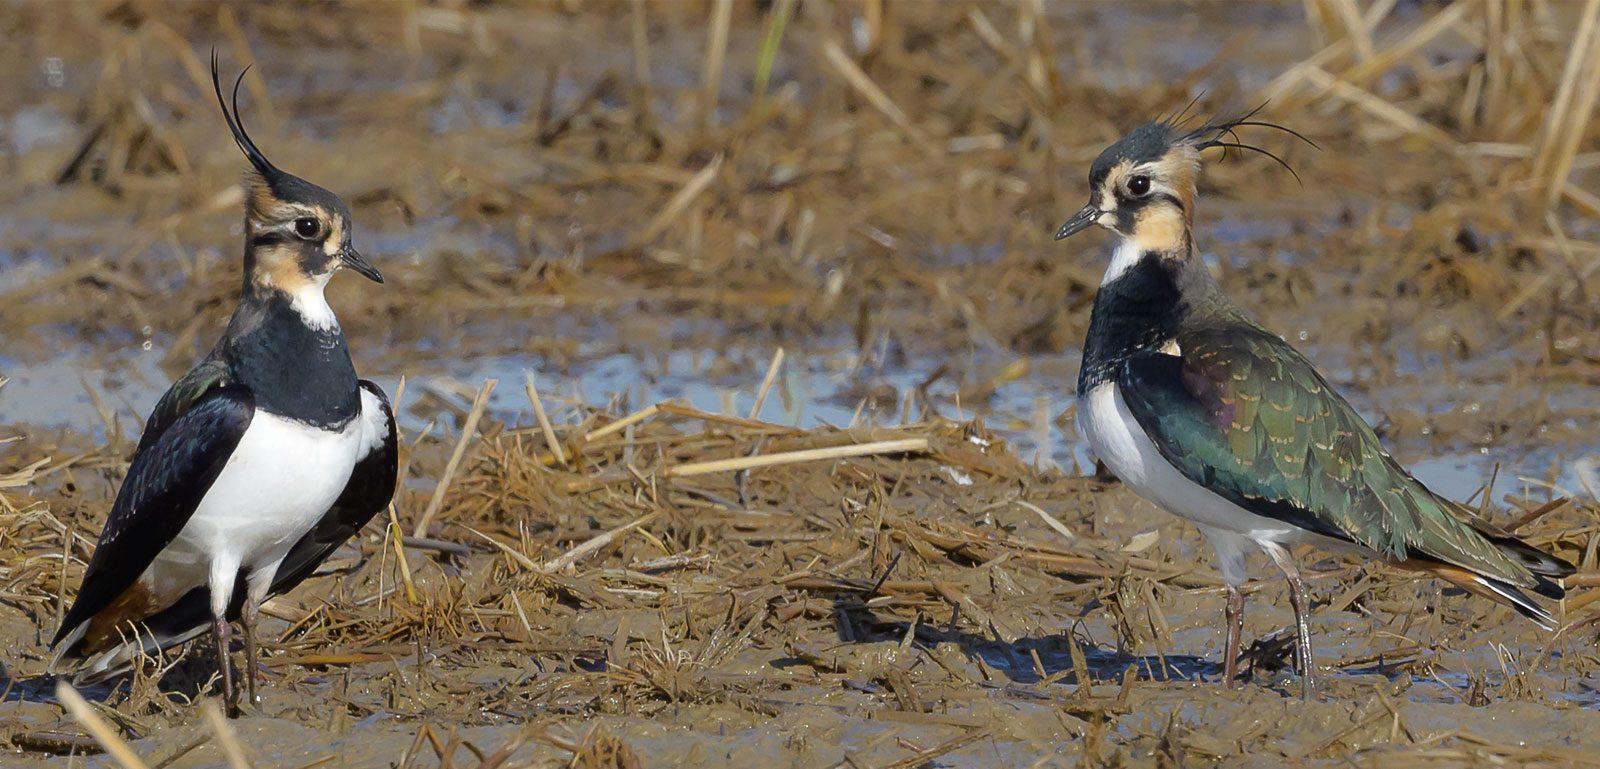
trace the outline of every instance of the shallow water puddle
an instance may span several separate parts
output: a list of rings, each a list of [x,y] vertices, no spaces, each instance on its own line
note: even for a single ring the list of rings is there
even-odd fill
[[[1075,475],[1093,472],[1093,458],[1072,427],[1070,385],[1076,372],[1076,353],[1009,361],[975,352],[955,364],[971,372],[966,383],[928,359],[882,366],[851,352],[790,354],[757,419],[800,427],[863,425],[894,426],[919,419],[925,406],[954,421],[979,418],[1031,462],[1051,464]],[[491,356],[430,363],[426,369],[445,373],[408,377],[408,388],[425,388],[465,406],[484,379],[498,379],[489,409],[512,423],[532,423],[531,409],[521,384],[531,372],[555,423],[576,419],[575,405],[616,403],[619,408],[634,409],[670,399],[710,412],[749,416],[770,354],[764,350],[713,350],[701,348],[644,353],[597,352],[561,369],[527,356]],[[0,357],[0,375],[12,379],[0,391],[0,422],[85,431],[101,437],[107,434],[107,416],[114,417],[125,435],[134,435],[170,380],[159,365],[161,351],[138,349],[102,358],[77,352],[27,366]],[[1425,484],[1456,500],[1478,502],[1483,487],[1494,479],[1490,499],[1497,502],[1507,496],[1584,495],[1583,459],[1553,447],[1511,447],[1490,451],[1461,448],[1406,462]],[[426,422],[406,411],[401,419],[409,429],[420,429]],[[374,377],[393,394],[399,375]],[[963,391],[990,391],[980,402],[962,398]]]

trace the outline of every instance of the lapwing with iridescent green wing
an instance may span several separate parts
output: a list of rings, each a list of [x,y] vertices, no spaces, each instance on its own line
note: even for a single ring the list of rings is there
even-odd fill
[[[1243,619],[1245,558],[1255,547],[1265,552],[1287,578],[1296,621],[1296,656],[1307,697],[1316,689],[1305,588],[1287,547],[1305,543],[1362,554],[1430,574],[1469,591],[1504,602],[1549,630],[1557,622],[1529,593],[1558,600],[1564,589],[1555,581],[1574,572],[1572,565],[1473,520],[1468,510],[1428,489],[1389,455],[1372,429],[1303,356],[1225,295],[1196,251],[1193,227],[1201,153],[1212,148],[1251,150],[1278,157],[1241,141],[1237,132],[1254,127],[1293,132],[1250,115],[1186,128],[1178,120],[1142,124],[1103,151],[1090,167],[1090,201],[1056,232],[1058,241],[1095,224],[1113,232],[1118,241],[1094,301],[1077,388],[1077,425],[1098,459],[1137,494],[1194,523],[1214,547],[1227,589],[1224,677],[1233,687]]]
[[[257,656],[255,624],[262,602],[295,586],[391,501],[396,484],[397,452],[394,416],[381,388],[356,376],[343,333],[323,294],[333,273],[347,268],[379,283],[382,275],[352,247],[350,211],[334,193],[283,171],[267,160],[239,123],[236,80],[230,113],[212,58],[213,87],[233,137],[255,170],[246,176],[244,283],[239,303],[222,337],[207,357],[166,391],[149,418],[77,594],[55,638],[52,670],[86,684],[125,672],[138,661],[212,630],[225,700],[236,709],[229,645],[231,619],[243,627],[249,697],[255,703]]]

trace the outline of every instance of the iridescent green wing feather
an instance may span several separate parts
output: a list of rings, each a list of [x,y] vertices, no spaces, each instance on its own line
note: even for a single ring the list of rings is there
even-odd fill
[[[175,382],[161,397],[148,418],[138,447],[141,451],[157,440],[166,429],[198,403],[206,393],[214,389],[232,384],[228,368],[225,362],[217,357],[208,357]]]
[[[1304,357],[1273,334],[1242,320],[1231,320],[1179,332],[1177,355],[1150,351],[1131,356],[1120,373],[1119,386],[1130,411],[1166,459],[1190,479],[1251,512],[1330,537],[1360,544],[1396,561],[1418,556],[1460,566],[1515,585],[1535,586],[1534,575],[1450,511],[1451,503],[1437,497],[1396,463],[1382,447],[1374,432],[1344,399],[1334,392]]]

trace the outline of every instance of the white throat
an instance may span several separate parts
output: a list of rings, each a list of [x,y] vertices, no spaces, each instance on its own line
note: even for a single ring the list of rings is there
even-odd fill
[[[1110,284],[1139,262],[1146,250],[1134,238],[1122,238],[1113,253],[1107,269],[1102,279],[1101,286]]]
[[[321,330],[331,330],[338,327],[338,322],[331,308],[324,297],[326,278],[306,282],[296,289],[288,293],[291,305],[309,327]]]

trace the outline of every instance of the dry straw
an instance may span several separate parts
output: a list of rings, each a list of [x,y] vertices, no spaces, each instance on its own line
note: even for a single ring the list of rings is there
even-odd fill
[[[1038,470],[981,427],[938,419],[953,404],[929,393],[926,418],[892,428],[804,429],[762,421],[760,408],[717,414],[671,402],[542,412],[555,401],[526,385],[532,417],[495,412],[480,389],[457,436],[411,430],[387,542],[357,538],[362,554],[282,598],[263,718],[299,719],[306,695],[326,705],[296,726],[320,742],[374,717],[414,747],[378,763],[518,766],[522,752],[559,747],[591,765],[668,728],[682,744],[731,745],[744,737],[704,733],[702,716],[759,730],[830,723],[889,735],[850,757],[864,767],[981,760],[1001,748],[1067,760],[1158,744],[1176,763],[1304,762],[1306,749],[1370,747],[1433,760],[1570,763],[1566,754],[1491,742],[1460,728],[1424,734],[1361,687],[1314,708],[1290,736],[1252,732],[1249,709],[1203,685],[1160,682],[1162,652],[1195,653],[1196,628],[1214,627],[1225,590],[1196,533],[1159,517],[1114,484]],[[1048,243],[1051,212],[1082,197],[1082,172],[1116,131],[1188,100],[1201,83],[1216,89],[1201,107],[1251,102],[1224,73],[1261,48],[1235,39],[1208,65],[1142,86],[1108,82],[1093,55],[1101,29],[1059,23],[1082,10],[1030,1],[1006,5],[772,3],[765,15],[736,3],[634,3],[619,6],[395,6],[408,46],[393,61],[417,74],[372,94],[329,75],[275,108],[308,168],[348,161],[345,129],[311,135],[288,124],[327,105],[384,151],[361,154],[358,217],[447,213],[467,227],[516,236],[511,256],[467,243],[464,258],[393,260],[394,291],[345,289],[338,307],[354,339],[384,336],[402,347],[363,352],[388,361],[463,321],[531,329],[524,335],[462,333],[455,354],[528,355],[568,361],[593,351],[562,332],[577,317],[618,323],[621,348],[649,355],[681,340],[638,332],[633,317],[684,317],[767,345],[786,340],[753,391],[769,407],[796,339],[853,338],[859,388],[872,391],[871,366],[904,351],[952,361],[925,389],[960,381],[965,414],[1007,380],[959,362],[976,346],[1033,369],[1064,398],[1071,374],[1040,366],[1079,343],[1100,267]],[[1223,278],[1280,331],[1312,317],[1320,349],[1410,350],[1449,361],[1427,384],[1484,390],[1471,364],[1487,349],[1528,361],[1482,402],[1500,442],[1595,421],[1590,402],[1563,409],[1562,384],[1592,381],[1594,249],[1573,217],[1600,207],[1572,185],[1594,173],[1591,54],[1574,42],[1594,4],[1461,2],[1411,11],[1391,0],[1312,0],[1325,45],[1272,85],[1278,118],[1338,150],[1295,158],[1315,166],[1301,208],[1284,215],[1281,179],[1226,164],[1209,168],[1208,212],[1231,206],[1290,234],[1231,242]],[[117,57],[95,89],[118,101],[85,104],[80,181],[109,161],[119,167],[89,190],[56,187],[50,200],[153,212],[89,234],[127,244],[6,285],[0,331],[17,347],[41,324],[114,340],[149,324],[180,369],[222,325],[240,281],[225,223],[238,217],[237,165],[194,81],[175,30],[214,26],[217,8],[185,5],[133,25],[72,17]],[[1570,713],[1567,684],[1592,673],[1592,659],[1570,652],[1597,616],[1600,528],[1588,498],[1545,509],[1542,499],[1513,501],[1518,534],[1582,564],[1565,607],[1574,628],[1506,671],[1473,667],[1486,643],[1537,651],[1503,608],[1328,558],[1312,580],[1345,636],[1326,664],[1365,675],[1379,665],[1391,690],[1445,670],[1473,680],[1461,696],[1527,701],[1528,713]],[[35,431],[11,444],[0,482],[5,605],[46,625],[68,598],[127,456],[77,437]],[[189,730],[218,749],[212,764],[249,755],[172,691],[145,686],[114,706],[128,724]],[[265,4],[235,18],[265,66],[287,51],[302,10]],[[1404,442],[1482,435],[1483,414],[1394,411],[1391,435]],[[466,100],[529,105],[523,125],[471,120],[443,132],[426,118]],[[106,712],[83,703],[73,716],[123,769],[139,765]],[[385,8],[332,6],[315,21],[356,44]],[[904,397],[851,391],[865,426],[909,408]],[[1380,188],[1373,211],[1334,205],[1345,180]],[[1177,704],[1201,715],[1165,727],[1142,716]],[[996,258],[944,259],[944,247],[995,244]],[[1282,656],[1267,636],[1250,661],[1266,677]],[[57,167],[59,147],[23,151],[22,168]],[[517,67],[491,66],[484,39],[520,55]],[[78,235],[28,244],[44,251],[82,251]],[[451,417],[423,400],[406,411],[435,425]],[[570,53],[631,44],[599,65]],[[1270,636],[1272,613],[1251,614],[1251,634]],[[1022,707],[1055,713],[1047,719],[994,718]],[[692,243],[697,260],[656,259]],[[1045,431],[1071,420],[1039,409]],[[31,211],[31,186],[7,201]],[[1383,364],[1361,374],[1389,388]],[[739,92],[760,76],[766,98]]]
[[[122,769],[150,769],[137,753],[121,737],[115,728],[103,719],[69,682],[60,679],[56,686],[56,696],[73,718],[88,731]]]
[[[413,531],[413,536],[421,538],[427,535],[430,523],[443,505],[445,497],[469,445],[475,436],[478,424],[484,413],[491,395],[498,381],[489,378],[475,396],[470,412],[463,425],[460,434],[442,475],[423,514],[418,520]]]

